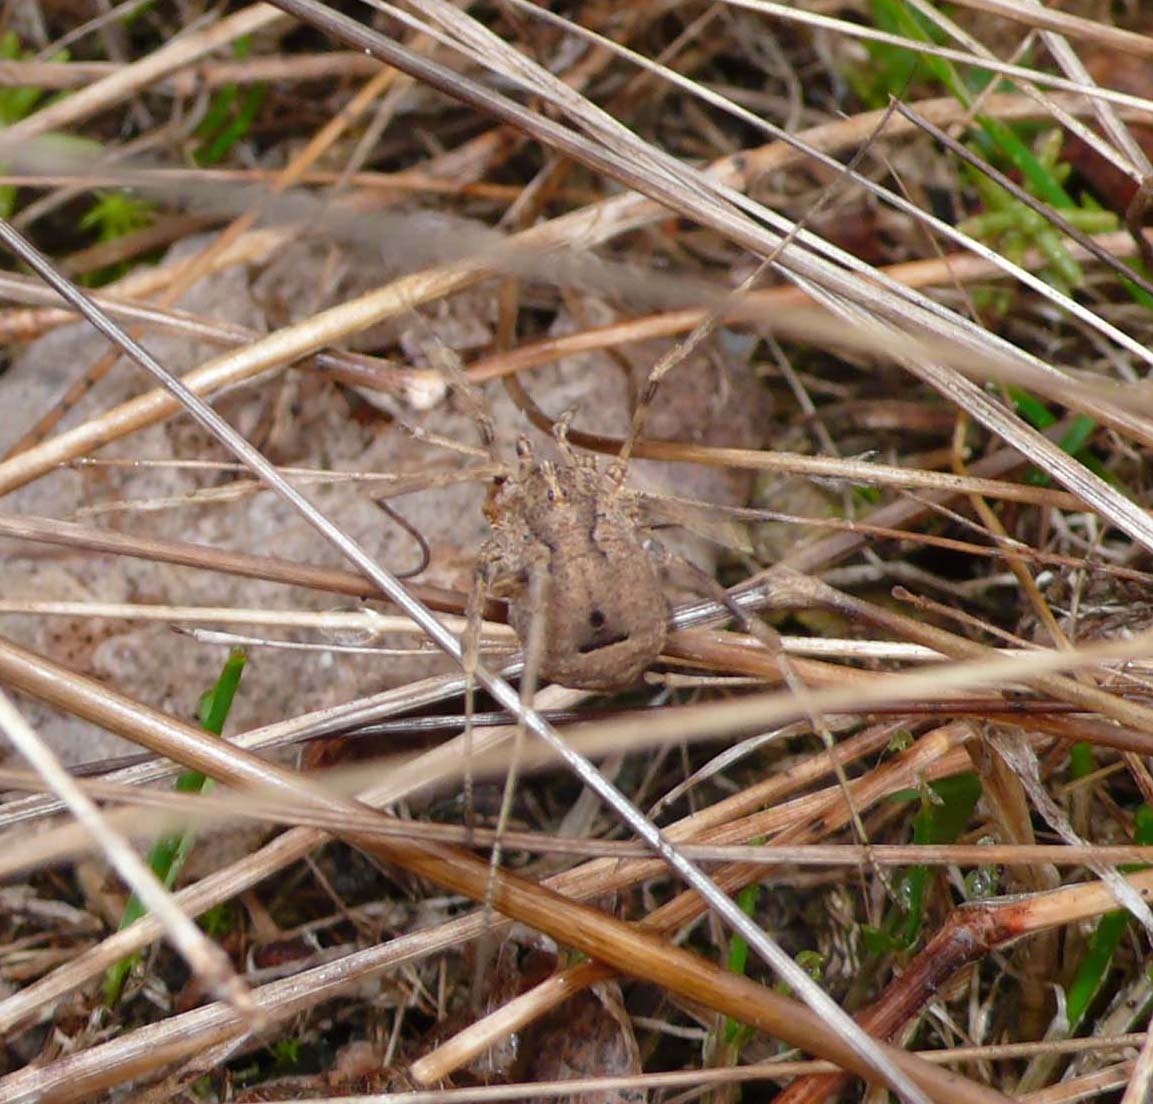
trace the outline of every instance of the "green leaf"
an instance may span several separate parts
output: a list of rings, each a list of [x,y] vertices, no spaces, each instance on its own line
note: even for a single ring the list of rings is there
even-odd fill
[[[1076,1030],[1106,978],[1118,945],[1133,917],[1125,910],[1118,910],[1101,917],[1089,941],[1085,952],[1067,992],[1067,1013],[1070,1035]],[[1153,845],[1153,813],[1146,804],[1138,808],[1134,820],[1133,843],[1140,845]],[[1130,864],[1122,868],[1127,872],[1146,868],[1142,864]]]
[[[981,793],[981,785],[975,773],[965,772],[931,783],[928,795],[922,795],[922,807],[913,821],[913,842],[920,845],[935,845],[953,843],[968,824]],[[885,926],[902,947],[910,947],[919,936],[923,920],[925,897],[930,878],[930,867],[918,864],[896,881],[895,887],[903,915],[893,915]]]
[[[905,950],[905,945],[884,929],[870,925],[862,924],[860,930],[863,949],[868,953],[876,957],[882,957]]]
[[[92,207],[80,219],[79,224],[82,229],[95,231],[99,242],[115,241],[147,226],[152,222],[154,212],[150,201],[119,191],[97,191]]]
[[[217,736],[221,734],[235,697],[246,660],[245,652],[233,648],[213,689],[202,696],[198,708],[198,717],[203,728]],[[163,836],[154,843],[149,853],[149,866],[158,879],[169,889],[174,885],[195,839],[195,831],[189,830],[182,833]],[[106,971],[103,985],[105,1002],[110,1006],[116,1003],[128,976],[140,959],[138,953],[122,959]],[[190,771],[179,774],[175,785],[176,791],[184,793],[202,793],[211,788],[212,783],[201,772]],[[120,921],[120,930],[127,928],[145,914],[144,906],[133,893],[126,905]]]
[[[967,826],[982,792],[979,778],[972,772],[964,772],[937,781],[921,789],[902,790],[890,795],[889,800],[902,803],[919,801],[921,806],[913,820],[913,841],[920,846],[953,843]],[[930,880],[930,867],[918,864],[901,874],[894,882],[895,903],[887,912],[880,927],[861,925],[862,948],[874,959],[907,951],[919,938],[924,919],[925,899]]]
[[[197,164],[203,166],[216,164],[223,160],[232,148],[248,134],[266,98],[267,84],[258,82],[249,86],[241,97],[240,86],[234,83],[223,86],[213,98],[195,133],[201,141],[194,155]],[[247,57],[251,50],[251,36],[242,36],[233,45],[233,55],[239,59]]]
[[[744,937],[734,931],[731,939],[727,966],[731,973],[742,976],[746,973],[748,957],[748,944]],[[738,894],[737,903],[746,916],[753,917],[760,899],[762,888],[759,884],[751,884],[743,888]],[[724,1040],[727,1045],[740,1046],[751,1033],[746,1025],[730,1018],[726,1017],[724,1028]]]
[[[1070,750],[1070,770],[1071,778],[1076,781],[1087,777],[1097,769],[1097,764],[1092,745],[1086,742],[1076,742]]]

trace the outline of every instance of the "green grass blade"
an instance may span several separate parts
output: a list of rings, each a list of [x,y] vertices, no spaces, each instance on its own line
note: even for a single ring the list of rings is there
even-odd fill
[[[734,932],[731,939],[727,965],[730,972],[743,977],[747,969],[748,951],[747,941],[738,933]],[[762,888],[759,884],[752,884],[745,887],[739,892],[737,900],[739,907],[747,916],[752,917],[759,902]],[[748,1030],[746,1026],[730,1018],[726,1018],[724,1028],[724,1042],[731,1046],[739,1045],[743,1036]]]
[[[1067,1014],[1070,1036],[1074,1033],[1084,1017],[1093,999],[1100,990],[1106,978],[1119,943],[1131,921],[1131,915],[1125,910],[1118,910],[1102,917],[1098,922],[1076,974],[1067,991]],[[1153,844],[1153,811],[1143,804],[1135,816],[1133,843],[1144,846]],[[1143,869],[1140,863],[1122,868],[1128,871]]]
[[[219,736],[222,732],[236,694],[246,660],[243,650],[233,649],[213,689],[202,696],[198,706],[198,718],[203,728]],[[150,868],[167,888],[174,886],[196,836],[193,830],[180,833],[163,836],[155,842],[149,852],[148,860]],[[131,971],[141,958],[137,953],[122,959],[106,971],[103,986],[106,1005],[115,1004]],[[176,790],[183,793],[201,793],[210,788],[211,782],[201,772],[190,771],[181,773],[175,784]],[[145,915],[145,909],[137,897],[133,894],[126,904],[119,926],[121,931]]]
[[[920,800],[923,805],[913,820],[913,843],[923,845],[954,843],[968,823],[981,793],[980,781],[973,772],[965,772],[933,782],[927,794],[918,790],[904,791],[893,796],[897,801]],[[925,897],[930,881],[931,869],[919,863],[903,874],[893,885],[899,904],[888,912],[881,928],[862,925],[862,942],[871,954],[879,956],[904,950],[912,946],[920,935],[924,917]]]

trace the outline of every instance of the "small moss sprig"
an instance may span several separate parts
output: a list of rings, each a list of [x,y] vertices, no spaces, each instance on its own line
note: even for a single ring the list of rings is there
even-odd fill
[[[1012,263],[1021,264],[1030,250],[1041,251],[1048,263],[1041,275],[1065,295],[1084,283],[1084,271],[1066,246],[1063,236],[1046,219],[979,172],[966,168],[966,174],[981,200],[983,212],[961,222],[958,228],[971,237],[994,246]],[[1088,234],[1098,234],[1117,229],[1120,223],[1116,215],[1100,207],[1087,195],[1074,205],[1062,208],[1062,216],[1076,228]],[[1072,168],[1060,160],[1064,132],[1054,127],[1040,135],[1035,146],[1037,165],[1062,187]],[[991,304],[1001,313],[1009,308],[1009,291],[1001,290]],[[1037,194],[1026,180],[1027,191]]]

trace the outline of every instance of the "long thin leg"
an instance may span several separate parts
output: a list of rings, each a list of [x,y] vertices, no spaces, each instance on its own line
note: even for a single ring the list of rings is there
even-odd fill
[[[419,530],[387,503],[385,499],[381,497],[373,498],[374,503],[410,536],[417,544],[421,556],[417,566],[402,573],[395,572],[397,579],[406,579],[414,577],[424,572],[428,567],[431,557],[431,551],[427,542]]]
[[[490,408],[483,392],[467,375],[457,354],[438,340],[434,340],[427,349],[429,360],[457,395],[476,425],[484,446],[490,457],[495,460],[495,429]]]
[[[471,846],[475,823],[474,782],[473,775],[473,722],[475,698],[475,672],[477,667],[484,610],[489,587],[489,569],[482,550],[482,554],[475,571],[466,611],[466,623],[462,641],[462,666],[465,677],[465,705],[463,795],[465,824]]]
[[[835,741],[827,723],[820,713],[808,707],[809,690],[784,651],[778,633],[762,619],[742,609],[713,577],[689,560],[664,551],[663,556],[666,565],[675,566],[687,574],[702,594],[724,605],[732,614],[742,629],[762,642],[776,661],[784,683],[805,710],[831,758],[838,783],[844,795],[854,830],[862,846],[868,848],[869,842],[864,825],[856,806],[843,768],[833,754]],[[892,888],[886,875],[879,864],[873,864],[878,875],[891,894]]]
[[[529,600],[532,613],[528,637],[524,644],[524,662],[520,684],[520,698],[523,704],[530,707],[535,693],[546,640],[547,626],[548,591],[551,581],[548,571],[540,564],[531,569],[529,579]],[[506,777],[490,860],[490,873],[484,905],[486,914],[491,910],[493,892],[502,857],[502,838],[507,825],[516,791],[525,736],[524,724],[517,723],[513,748]]]
[[[462,642],[462,665],[465,676],[465,714],[464,744],[466,760],[463,779],[465,822],[470,841],[475,827],[474,781],[472,772],[473,750],[473,720],[475,697],[475,672],[478,660],[483,612],[491,578],[491,556],[489,548],[481,548],[466,613],[466,627]],[[491,411],[483,392],[468,378],[456,353],[435,337],[429,344],[427,352],[429,360],[456,394],[476,425],[484,447],[490,459],[496,461],[496,437]]]

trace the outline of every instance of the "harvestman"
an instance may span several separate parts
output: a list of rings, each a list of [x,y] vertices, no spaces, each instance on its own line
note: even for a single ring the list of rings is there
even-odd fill
[[[698,568],[663,550],[648,530],[653,498],[625,487],[625,454],[603,469],[593,457],[577,453],[567,439],[567,415],[552,425],[558,459],[541,459],[527,437],[518,439],[516,468],[503,471],[495,455],[495,433],[487,404],[450,351],[439,346],[432,359],[468,407],[498,472],[484,510],[493,532],[479,549],[466,629],[466,671],[475,663],[483,602],[490,593],[508,600],[509,621],[525,649],[527,680],[531,687],[539,677],[574,689],[613,692],[629,687],[658,658],[668,635],[670,604],[665,593],[661,570],[675,564],[694,574],[694,586],[726,604],[744,625],[747,619],[715,581]],[[709,525],[709,538],[744,548],[748,539],[739,525]],[[661,502],[660,510],[672,521],[685,525],[686,502]],[[650,401],[652,386],[640,400],[639,413]]]
[[[486,510],[494,534],[479,550],[476,593],[480,598],[488,588],[507,591],[510,622],[528,653],[533,651],[533,633],[541,634],[537,675],[575,689],[614,691],[631,685],[659,655],[666,638],[669,609],[651,540],[644,531],[637,497],[624,488],[622,464],[603,472],[593,458],[575,454],[561,429],[556,435],[559,461],[539,460],[526,437],[518,441],[518,470],[499,485]]]
[[[663,550],[648,531],[649,497],[625,487],[627,457],[663,370],[654,369],[638,403],[632,429],[619,457],[602,470],[594,458],[576,453],[567,438],[567,416],[552,425],[557,459],[541,459],[525,436],[517,442],[517,466],[509,471],[496,457],[495,433],[488,405],[450,350],[434,341],[429,356],[469,410],[497,471],[485,510],[493,532],[478,551],[462,649],[466,678],[466,746],[470,745],[474,682],[485,599],[490,593],[508,600],[509,619],[525,652],[520,696],[529,703],[539,677],[575,689],[613,692],[629,687],[658,658],[667,638],[670,614],[661,571],[678,566],[692,575],[694,587],[726,605],[746,630],[756,633],[775,651],[779,645],[772,630],[747,618],[715,580],[694,565]],[[511,810],[524,734],[518,726],[497,824],[492,856],[493,871],[500,864],[501,838]],[[748,544],[743,528],[713,524],[710,538],[741,546]],[[660,502],[660,512],[676,523],[699,528],[685,518],[685,502]],[[531,400],[515,382],[509,390],[527,414]],[[465,769],[465,807],[470,807],[471,776]]]

